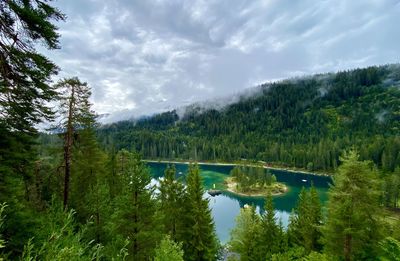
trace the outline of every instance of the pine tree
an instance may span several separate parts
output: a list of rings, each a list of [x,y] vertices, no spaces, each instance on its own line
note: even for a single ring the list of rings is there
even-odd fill
[[[198,164],[193,165],[189,165],[187,180],[187,191],[185,201],[185,206],[187,213],[185,223],[186,228],[184,246],[185,256],[185,260],[194,260],[198,261],[203,260],[216,260],[217,250],[218,252],[218,243],[215,231],[215,227],[211,216],[211,212],[208,205],[208,200],[203,198],[204,192]]]
[[[50,77],[58,71],[57,66],[35,50],[36,45],[40,43],[46,48],[51,50],[59,48],[58,41],[60,36],[57,32],[57,28],[52,22],[66,19],[60,11],[43,1],[26,0],[26,1],[9,0],[0,2],[0,89],[1,96],[0,103],[0,124],[10,132],[18,130],[23,133],[35,133],[34,124],[41,122],[43,118],[48,118],[53,114],[46,103],[56,98],[56,91],[50,84]]]
[[[36,215],[29,219],[25,218],[31,215],[26,201],[29,191],[27,191],[36,159],[34,148],[37,132],[35,125],[46,119],[52,119],[53,113],[47,103],[57,98],[56,91],[51,85],[51,78],[57,71],[57,66],[41,54],[36,49],[39,43],[48,50],[57,49],[59,36],[56,27],[53,22],[65,19],[64,15],[46,1],[21,0],[9,0],[0,2],[0,156],[0,202],[7,202],[8,206],[6,210],[8,218],[4,223],[4,236],[7,241],[7,251],[20,252],[25,240],[32,236],[31,232]]]
[[[280,228],[277,223],[275,215],[272,197],[270,194],[266,199],[264,207],[264,213],[261,218],[260,233],[260,237],[258,243],[261,249],[261,256],[263,260],[267,259],[268,260],[271,258],[272,254],[280,252],[281,248],[282,236]]]
[[[85,82],[81,82],[77,77],[61,80],[54,86],[61,91],[62,96],[60,108],[60,113],[62,117],[61,126],[65,132],[64,135],[64,168],[65,172],[64,177],[64,191],[63,196],[64,208],[66,208],[68,204],[70,189],[71,169],[73,152],[72,151],[78,135],[78,130],[88,128],[89,130],[94,127],[95,119],[95,115],[91,108],[89,100],[91,93],[89,86]]]
[[[296,208],[295,208],[290,220],[289,228],[288,229],[290,237],[289,239],[291,244],[297,246],[301,246],[309,253],[314,250],[315,251],[320,249],[319,242],[321,235],[320,231],[320,227],[322,223],[322,219],[321,204],[316,190],[313,185],[309,191],[304,188],[301,190]]]
[[[240,214],[236,218],[236,222],[235,226],[232,230],[229,244],[230,250],[240,255],[240,260],[245,261],[251,261],[264,260],[266,259],[261,257],[260,248],[260,243],[259,238],[261,227],[261,221],[259,215],[255,211],[255,207],[245,207],[240,210]]]
[[[359,260],[367,258],[376,259],[378,242],[381,239],[380,230],[381,215],[382,211],[379,205],[379,195],[377,179],[377,174],[371,163],[366,161],[358,161],[359,156],[356,151],[352,150],[344,154],[341,159],[342,163],[333,179],[333,185],[329,191],[329,201],[327,207],[327,220],[323,230],[323,241],[325,245],[325,249],[327,253],[345,260]]]
[[[122,248],[127,238],[130,241],[127,247],[129,254],[129,258],[135,260],[149,260],[154,254],[154,250],[160,239],[161,233],[160,222],[157,211],[158,206],[156,201],[153,197],[154,188],[150,186],[151,178],[143,162],[138,154],[122,150],[117,154],[118,164],[117,168],[120,170],[116,173],[121,177],[121,189],[115,199],[115,208],[111,223],[113,232],[113,237],[119,241],[119,247]]]
[[[187,210],[183,209],[184,203],[184,196],[185,191],[182,183],[175,179],[176,171],[175,166],[173,165],[166,168],[164,178],[160,182],[160,187],[161,211],[163,215],[163,223],[166,233],[170,235],[171,239],[177,242],[179,241],[183,241],[183,236],[184,226],[182,218]]]

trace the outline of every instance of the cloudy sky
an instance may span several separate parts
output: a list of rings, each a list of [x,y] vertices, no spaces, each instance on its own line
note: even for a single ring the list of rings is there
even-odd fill
[[[247,0],[59,0],[55,3],[68,17],[67,21],[59,24],[62,49],[45,53],[62,68],[61,77],[78,76],[92,87],[94,108],[99,113],[112,113],[112,120],[149,114],[190,104],[194,102],[223,97],[267,81],[322,72],[328,72],[364,66],[399,62],[400,48],[400,0]]]

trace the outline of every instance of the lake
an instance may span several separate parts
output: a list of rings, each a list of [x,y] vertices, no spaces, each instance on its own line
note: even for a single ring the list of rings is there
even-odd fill
[[[301,191],[302,187],[309,188],[312,182],[317,190],[323,206],[327,200],[327,193],[331,179],[330,177],[305,174],[271,169],[271,173],[275,175],[278,182],[284,183],[288,188],[288,192],[282,195],[274,196],[273,200],[277,218],[280,219],[285,227],[287,226],[292,209],[295,207],[299,192]],[[230,231],[235,225],[235,219],[242,207],[246,204],[255,206],[259,212],[263,212],[264,198],[258,198],[241,196],[228,192],[224,192],[220,196],[212,197],[206,193],[204,196],[208,198],[210,206],[216,227],[216,231],[220,241],[223,244],[229,241]],[[232,171],[233,166],[209,165],[199,165],[204,184],[205,190],[212,188],[213,184],[216,184],[216,189],[221,188],[224,178]],[[156,179],[164,175],[164,171],[168,164],[162,163],[148,162],[152,176]],[[176,163],[175,165],[178,175],[187,175],[188,164]]]

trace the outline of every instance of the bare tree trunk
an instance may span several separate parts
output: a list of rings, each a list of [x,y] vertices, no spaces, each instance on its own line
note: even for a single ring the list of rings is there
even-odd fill
[[[73,123],[72,125],[73,118],[73,114],[75,95],[75,87],[71,85],[71,95],[69,104],[67,128],[65,136],[64,151],[65,172],[64,181],[64,192],[63,199],[64,210],[67,208],[69,196],[70,171],[71,167],[71,154],[73,139]]]

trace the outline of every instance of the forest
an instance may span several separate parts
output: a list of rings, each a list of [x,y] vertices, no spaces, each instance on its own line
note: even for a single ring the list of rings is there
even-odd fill
[[[200,108],[197,104],[188,109],[181,119],[174,110],[137,121],[127,121],[100,127],[90,102],[91,86],[72,75],[54,82],[53,78],[61,69],[39,52],[38,43],[49,52],[62,47],[59,42],[60,35],[54,23],[66,20],[66,16],[48,1],[30,0],[0,1],[0,260],[219,260],[400,260],[400,228],[399,207],[400,185],[400,139],[398,135],[400,121],[399,65],[389,65],[289,80],[260,86],[258,95],[245,97],[221,110]],[[178,178],[173,164],[166,169],[164,177],[155,184],[143,159],[182,159],[218,161],[234,161],[242,158],[315,171],[325,171],[333,174],[327,206],[322,208],[315,188],[302,189],[286,230],[276,217],[271,195],[267,197],[263,213],[258,213],[252,205],[241,209],[228,244],[222,246],[218,240],[198,164],[191,164],[185,178]],[[37,125],[45,121],[53,122],[52,133],[40,133]]]

